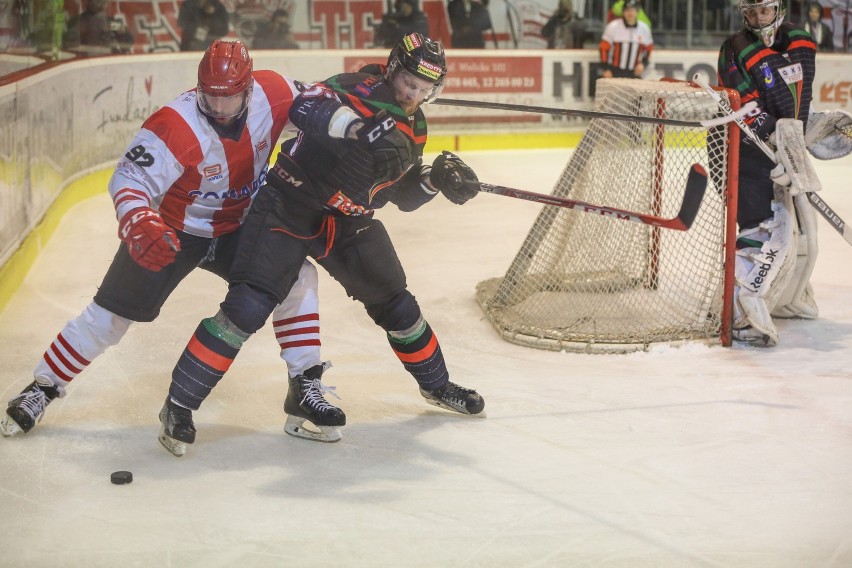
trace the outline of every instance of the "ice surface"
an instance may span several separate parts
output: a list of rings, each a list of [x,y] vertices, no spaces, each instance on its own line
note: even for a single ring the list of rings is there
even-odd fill
[[[249,341],[229,373],[195,417],[199,436],[184,458],[171,457],[157,442],[158,413],[167,391],[172,367],[199,320],[214,313],[226,290],[223,282],[201,270],[190,276],[170,299],[156,323],[134,325],[122,343],[94,362],[30,434],[0,441],[0,566],[398,567],[689,566],[798,567],[852,566],[852,248],[820,220],[820,254],[813,281],[822,316],[818,320],[780,322],[781,343],[777,348],[661,347],[630,355],[583,355],[538,351],[509,344],[498,337],[473,299],[476,282],[503,274],[541,206],[483,194],[462,208],[439,198],[416,213],[381,210],[408,275],[410,287],[440,339],[454,380],[480,390],[487,402],[487,420],[465,419],[428,406],[365,312],[320,271],[323,354],[335,364],[323,379],[336,386],[349,420],[341,442],[331,445],[295,439],[283,433],[286,380],[269,325]],[[60,328],[89,302],[118,244],[110,201],[106,194],[75,206],[46,248],[23,286],[0,316],[0,400],[7,401],[31,380],[32,369]],[[464,153],[483,181],[547,193],[567,160],[566,151]],[[822,197],[848,220],[852,219],[851,158],[816,164],[825,187]],[[133,471],[133,484],[115,487],[108,478],[116,469]]]

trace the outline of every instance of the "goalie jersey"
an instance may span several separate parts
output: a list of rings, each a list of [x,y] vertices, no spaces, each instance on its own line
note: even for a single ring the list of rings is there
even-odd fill
[[[771,48],[766,47],[761,40],[745,29],[727,39],[721,47],[718,65],[718,71],[720,84],[739,91],[742,104],[756,100],[760,113],[746,119],[747,124],[765,141],[774,132],[776,119],[791,118],[802,120],[806,127],[812,96],[812,86],[815,73],[815,62],[816,46],[808,32],[789,23],[784,23],[778,29],[775,42]]]

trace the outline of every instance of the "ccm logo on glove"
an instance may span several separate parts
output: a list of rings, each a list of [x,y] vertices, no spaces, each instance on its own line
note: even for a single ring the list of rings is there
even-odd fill
[[[180,243],[174,231],[166,225],[158,213],[146,206],[129,211],[119,222],[119,237],[127,246],[132,259],[144,268],[154,271],[158,271],[175,261],[176,254],[180,249]]]

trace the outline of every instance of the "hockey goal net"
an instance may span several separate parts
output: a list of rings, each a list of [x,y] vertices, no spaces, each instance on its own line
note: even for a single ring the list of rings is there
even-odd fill
[[[483,281],[477,286],[476,299],[500,334],[511,342],[543,349],[588,352],[627,352],[645,349],[651,344],[701,340],[730,344],[730,315],[733,275],[724,269],[733,268],[738,132],[736,125],[711,128],[674,126],[631,121],[593,118],[555,185],[553,195],[662,217],[673,218],[680,208],[691,164],[700,163],[708,173],[708,185],[696,219],[689,230],[677,231],[544,205],[504,277]],[[719,116],[718,106],[706,92],[685,82],[608,79],[598,80],[595,111],[696,122]],[[736,91],[721,91],[735,110],[740,107]]]

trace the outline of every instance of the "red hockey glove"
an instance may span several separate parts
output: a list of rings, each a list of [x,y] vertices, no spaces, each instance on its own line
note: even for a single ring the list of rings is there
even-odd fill
[[[128,246],[129,252],[134,261],[144,268],[153,271],[159,271],[174,261],[177,253],[180,249],[180,244],[176,235],[163,221],[158,213],[147,207],[130,210],[120,221],[118,237]]]

